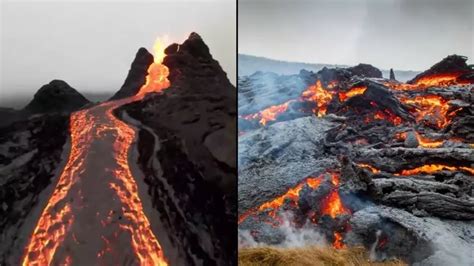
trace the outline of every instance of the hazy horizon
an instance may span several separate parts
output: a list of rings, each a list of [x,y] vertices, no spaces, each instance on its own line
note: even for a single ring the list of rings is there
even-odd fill
[[[264,56],[257,55],[245,53],[240,53],[239,51],[238,55],[250,56],[255,57],[262,58],[270,60],[286,62],[290,63],[307,64],[314,64],[329,65],[348,66],[353,66],[355,65],[345,64],[335,64],[323,62],[313,62],[293,61],[288,61],[290,60],[272,58]],[[402,69],[395,69],[393,70],[406,71],[420,72],[426,70],[428,69],[419,70],[403,69]],[[442,60],[444,57],[432,63],[432,65]],[[380,68],[378,69],[385,70],[389,70],[391,69]],[[359,62],[361,63],[365,63],[370,64],[370,62]],[[373,65],[376,67],[378,66]]]
[[[9,107],[9,99],[31,98],[40,87],[54,79],[62,79],[81,93],[112,94],[118,90],[127,76],[131,64],[138,49],[144,47],[151,51],[156,37],[167,35],[171,43],[181,43],[193,32],[198,32],[209,47],[212,55],[220,64],[234,85],[236,81],[236,3],[232,0],[154,1],[106,1],[96,2],[84,1],[80,2],[74,1],[55,2],[45,1],[7,1],[1,0],[1,13],[0,38],[1,42],[0,97],[0,107]]]
[[[383,69],[422,71],[449,55],[456,54],[470,57],[468,62],[473,62],[474,53],[473,10],[473,1],[465,0],[442,1],[438,0],[316,0],[312,1],[298,0],[239,0],[238,13],[239,27],[238,53],[285,61],[324,64],[355,65],[361,63],[367,63]]]

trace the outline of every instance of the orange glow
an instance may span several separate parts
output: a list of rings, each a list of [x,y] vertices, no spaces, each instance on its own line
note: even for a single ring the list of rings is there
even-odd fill
[[[444,73],[442,74],[438,74],[427,76],[421,78],[415,82],[415,85],[422,87],[443,86],[460,85],[467,84],[465,83],[457,82],[457,78],[462,74],[460,73]]]
[[[339,98],[341,102],[345,102],[346,101],[350,98],[354,97],[354,96],[363,94],[366,91],[367,87],[365,86],[357,86],[359,87],[354,87],[349,90],[350,91],[344,92],[339,92]]]
[[[343,238],[341,234],[342,233],[336,232],[334,234],[334,238],[333,247],[337,249],[340,249],[345,248],[345,244],[343,242]]]
[[[299,198],[299,193],[306,183],[313,189],[319,186],[322,180],[322,177],[309,177],[304,182],[300,183],[295,187],[290,189],[284,194],[278,197],[271,201],[266,202],[259,206],[257,210],[260,212],[270,209],[274,209],[270,212],[270,216],[274,218],[276,217],[276,211],[284,204],[285,200],[290,200],[296,206]]]
[[[373,173],[376,174],[381,172],[380,170],[368,164],[360,163],[356,164],[360,167],[367,169]]]
[[[170,83],[168,79],[169,71],[168,67],[162,64],[163,59],[165,55],[164,50],[165,46],[159,37],[154,44],[154,62],[149,66],[148,70],[148,74],[146,78],[146,82],[140,89],[136,97],[143,98],[145,94],[152,92],[159,92],[169,87]]]
[[[87,170],[86,159],[88,152],[94,141],[106,142],[105,138],[113,136],[113,150],[111,154],[115,162],[111,170],[115,180],[108,185],[114,191],[122,204],[123,217],[118,225],[123,232],[128,232],[131,238],[131,244],[140,265],[167,265],[162,249],[151,229],[150,224],[144,212],[142,203],[137,193],[138,188],[129,166],[128,159],[132,143],[135,138],[135,130],[114,116],[112,111],[123,105],[143,98],[146,93],[161,91],[169,86],[168,75],[168,68],[161,64],[164,54],[162,44],[156,44],[154,48],[161,47],[159,51],[155,51],[155,62],[149,67],[146,84],[142,87],[137,95],[124,99],[106,102],[71,114],[70,119],[71,148],[70,155],[52,195],[43,211],[25,250],[22,265],[49,265],[53,263],[55,252],[64,240],[75,219],[69,203],[64,200],[79,179],[79,175]],[[72,264],[72,257],[65,257],[65,263]],[[76,239],[73,232],[72,239]],[[105,254],[99,253],[99,257]]]
[[[303,92],[301,96],[301,100],[311,101],[316,103],[318,109],[314,109],[313,112],[317,114],[318,117],[321,117],[325,115],[327,111],[327,107],[330,102],[331,101],[333,96],[332,92],[328,91],[325,89],[323,87],[320,80],[318,80],[315,84],[310,86],[304,91]]]
[[[350,211],[346,208],[344,206],[340,198],[339,194],[337,190],[332,190],[327,197],[323,200],[322,205],[322,215],[328,215],[332,217],[332,218],[336,218],[338,215],[345,214],[350,214]]]
[[[389,87],[392,89],[401,91],[414,90],[422,90],[431,87],[445,87],[455,85],[466,85],[470,82],[458,81],[457,78],[463,73],[444,73],[442,74],[436,74],[423,77],[416,81],[415,84],[395,83],[389,82],[385,82],[384,85]]]
[[[259,120],[259,123],[264,126],[270,121],[275,121],[280,114],[284,112],[288,109],[290,103],[297,101],[297,102],[310,101],[316,103],[317,108],[315,108],[312,110],[319,118],[325,115],[327,111],[327,107],[333,96],[333,92],[325,90],[320,80],[318,80],[314,85],[310,85],[305,91],[303,91],[299,99],[290,100],[282,104],[278,105],[271,106],[257,113],[241,116],[241,118],[248,120]],[[330,82],[328,86],[333,87],[337,85],[337,83],[333,81],[334,82]]]
[[[271,106],[257,113],[244,116],[242,116],[243,119],[250,120],[254,120],[259,119],[259,123],[263,125],[264,126],[270,121],[275,121],[278,115],[286,111],[291,101],[288,101],[288,102],[278,105]]]
[[[369,123],[375,120],[385,120],[391,123],[396,126],[401,124],[403,122],[401,118],[398,116],[392,113],[390,110],[387,109],[382,111],[380,110],[376,111],[373,115],[372,118],[370,115],[365,117],[364,121],[365,123]]]
[[[294,187],[289,189],[286,193],[270,201],[266,202],[262,204],[258,207],[243,214],[239,216],[239,224],[245,220],[250,216],[255,215],[259,212],[262,212],[270,209],[269,215],[273,218],[276,218],[276,214],[278,209],[284,204],[285,200],[290,200],[292,204],[296,206],[299,198],[299,194],[301,190],[304,186],[306,184],[314,190],[321,184],[322,180],[322,176],[317,177],[309,177]]]
[[[417,122],[420,122],[427,118],[432,118],[435,124],[433,124],[439,128],[443,128],[450,123],[452,118],[456,112],[447,114],[450,107],[447,100],[437,95],[425,95],[423,96],[417,96],[413,98],[407,98],[401,97],[400,101],[406,104],[414,105],[417,109],[413,113]]]
[[[403,170],[398,174],[394,174],[396,175],[400,175],[405,176],[421,174],[430,174],[445,170],[454,171],[464,171],[469,173],[474,176],[474,168],[462,166],[461,167],[444,165],[442,164],[428,164],[422,166],[407,170]]]
[[[121,228],[129,232],[132,237],[132,245],[141,265],[167,265],[162,252],[161,247],[151,229],[150,224],[144,212],[140,199],[137,194],[138,188],[129,166],[128,161],[128,154],[130,153],[131,145],[135,137],[135,131],[125,123],[120,120],[113,115],[113,110],[119,106],[112,104],[110,108],[105,112],[112,123],[115,130],[117,130],[118,136],[115,140],[114,145],[114,156],[119,166],[114,171],[116,178],[120,180],[124,187],[120,186],[115,183],[109,183],[110,187],[114,190],[124,206],[122,208],[124,211],[123,216],[134,222],[130,224],[120,224]]]
[[[41,216],[35,228],[32,236],[25,250],[23,265],[37,264],[42,265],[49,265],[52,260],[57,248],[64,239],[66,233],[72,224],[74,218],[72,214],[70,204],[61,204],[72,186],[77,180],[77,173],[81,171],[84,167],[84,159],[92,140],[91,132],[94,118],[87,113],[88,112],[84,110],[73,113],[70,120],[71,148],[68,161],[59,179],[58,183]]]

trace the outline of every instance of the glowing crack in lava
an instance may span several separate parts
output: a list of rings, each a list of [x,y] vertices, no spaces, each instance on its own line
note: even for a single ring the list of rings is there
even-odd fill
[[[258,118],[260,125],[261,123],[264,127],[268,122],[268,121],[272,121],[276,120],[277,116],[287,110],[289,105],[292,101],[288,101],[280,105],[277,105],[271,106],[257,113],[243,116],[241,117],[247,120],[257,120]]]
[[[260,213],[264,213],[271,219],[270,222],[273,226],[277,226],[281,225],[281,217],[278,216],[278,212],[284,204],[287,204],[293,208],[298,208],[298,203],[301,191],[305,185],[309,186],[313,190],[317,189],[323,181],[324,174],[317,177],[308,177],[294,187],[290,188],[286,193],[272,200],[265,202],[259,206],[248,211],[239,216],[239,224],[243,222],[250,217],[256,218]],[[333,187],[329,193],[319,202],[313,204],[320,204],[320,213],[311,212],[308,217],[313,223],[317,223],[317,216],[327,215],[333,218],[343,214],[351,214],[351,211],[345,207],[339,195],[339,174],[335,172],[327,172],[330,174]],[[342,233],[338,232],[334,232],[334,236],[333,247],[338,248],[344,248]],[[265,222],[269,221],[261,220]]]
[[[426,89],[430,87],[446,87],[454,85],[467,85],[471,83],[465,81],[461,81],[457,78],[464,73],[460,73],[454,72],[456,73],[447,73],[428,75],[423,77],[419,79],[413,84],[399,83],[386,82],[383,84],[395,90],[403,91],[414,90],[422,90]]]
[[[356,86],[345,92],[340,92],[338,93],[340,101],[343,102],[347,101],[348,99],[358,95],[361,95],[366,91],[367,87],[365,86]]]
[[[447,100],[442,97],[437,95],[430,95],[417,96],[412,98],[407,98],[403,97],[399,100],[404,103],[415,106],[415,109],[411,112],[415,115],[416,122],[423,122],[426,124],[435,126],[440,129],[445,127],[449,124],[456,113],[459,109],[449,112],[450,106]]]
[[[395,176],[405,176],[425,174],[435,174],[441,171],[461,171],[471,174],[469,175],[474,175],[474,168],[467,166],[453,166],[442,164],[426,164],[421,166],[410,169],[406,169],[402,170],[397,173],[394,173]],[[375,174],[380,173],[380,170],[370,165],[363,163],[357,163],[358,167],[364,168]]]
[[[279,115],[287,111],[291,103],[296,102],[302,102],[307,101],[316,103],[316,107],[312,111],[319,117],[323,117],[326,113],[328,104],[332,100],[333,96],[333,92],[325,89],[322,85],[321,81],[317,80],[315,84],[309,86],[306,90],[302,92],[301,96],[297,99],[290,100],[286,102],[281,104],[268,107],[263,110],[256,113],[240,116],[246,120],[259,120],[259,123],[264,126],[270,121],[275,121]],[[335,82],[330,82],[328,87],[333,89],[336,84]]]
[[[23,255],[23,265],[49,265],[53,264],[104,265],[132,264],[149,265],[167,265],[162,249],[153,231],[138,194],[138,187],[132,174],[128,161],[131,145],[135,138],[135,130],[114,116],[113,111],[122,105],[142,99],[146,93],[161,91],[169,86],[167,67],[161,64],[164,56],[162,43],[158,42],[154,46],[155,52],[154,62],[149,67],[146,82],[135,96],[119,100],[106,102],[72,114],[70,118],[71,149],[67,163],[49,200],[41,215]]]
[[[465,166],[452,166],[441,164],[427,164],[422,166],[411,169],[402,170],[400,173],[394,175],[400,175],[405,176],[421,174],[430,174],[445,170],[452,171],[463,171],[467,172],[472,175],[474,175],[474,168]]]
[[[326,90],[322,85],[321,81],[317,80],[316,84],[310,86],[302,93],[301,98],[303,100],[314,102],[317,104],[317,108],[312,111],[319,117],[321,117],[325,115],[327,111],[327,107],[332,99],[333,96],[333,92],[331,91]]]
[[[371,113],[367,114],[364,120],[365,123],[368,124],[376,120],[383,120],[387,121],[396,126],[401,124],[404,121],[400,117],[396,115],[388,109],[383,109],[385,110],[378,110],[374,113]]]

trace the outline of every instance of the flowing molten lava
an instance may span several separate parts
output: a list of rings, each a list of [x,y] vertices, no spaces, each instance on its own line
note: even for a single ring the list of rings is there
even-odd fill
[[[464,171],[469,173],[474,176],[474,168],[470,167],[462,166],[452,166],[441,164],[428,164],[422,166],[411,169],[406,170],[402,170],[399,174],[394,174],[396,175],[400,175],[405,176],[421,174],[430,174],[445,170],[454,171]]]
[[[401,124],[403,121],[400,117],[396,115],[388,109],[383,109],[385,110],[378,110],[374,113],[369,114],[365,117],[364,122],[368,124],[369,123],[376,120],[384,120],[389,122],[396,126]]]
[[[427,164],[411,169],[406,169],[394,174],[396,176],[406,176],[422,174],[433,174],[444,170],[453,171],[463,171],[468,173],[474,176],[474,168],[466,166],[451,166],[443,164]],[[362,163],[358,163],[357,165],[362,168],[368,169],[370,171],[375,174],[380,172],[380,170],[370,165]]]
[[[455,111],[448,113],[450,106],[447,100],[440,96],[431,94],[429,95],[418,96],[411,98],[405,98],[403,97],[400,99],[403,103],[415,106],[416,108],[413,113],[417,122],[423,122],[427,124],[435,126],[441,129],[448,125],[451,121],[456,112]]]
[[[271,106],[257,113],[246,115],[240,117],[246,120],[259,120],[259,123],[264,126],[270,121],[275,121],[279,115],[287,111],[289,106],[293,102],[301,102],[308,101],[316,103],[316,107],[312,110],[319,118],[325,115],[327,111],[327,107],[333,96],[333,92],[325,89],[322,85],[321,81],[319,79],[314,85],[310,85],[306,90],[302,92],[301,96],[297,99],[290,100],[282,104],[278,105]],[[337,85],[335,82],[330,82],[328,86],[332,88]]]
[[[362,168],[364,168],[370,171],[375,174],[382,172],[380,170],[368,164],[360,163],[357,164],[357,165]]]
[[[339,92],[339,98],[341,102],[344,102],[353,97],[359,95],[363,94],[366,91],[367,87],[365,86],[356,86],[358,87],[354,87],[349,90],[345,92]]]
[[[293,206],[297,206],[297,203],[299,198],[299,194],[301,190],[306,184],[313,189],[315,189],[319,186],[322,181],[322,176],[317,177],[309,177],[304,180],[296,186],[290,189],[284,194],[270,201],[266,202],[262,204],[258,207],[247,212],[243,214],[239,217],[239,224],[245,220],[250,216],[258,214],[260,212],[269,211],[269,216],[275,219],[277,216],[277,212],[281,206],[285,203],[286,200],[289,200]]]
[[[248,115],[241,117],[247,120],[257,120],[258,118],[260,125],[261,123],[264,127],[269,121],[275,121],[278,115],[286,111],[291,101],[286,102],[280,105],[271,106],[257,113]]]
[[[315,102],[317,106],[317,108],[312,111],[319,117],[321,117],[325,115],[327,111],[327,107],[330,101],[332,100],[333,94],[332,92],[325,89],[322,85],[321,81],[317,80],[316,84],[310,86],[304,91],[303,92],[300,98],[303,100],[308,101]]]
[[[300,192],[306,184],[307,185],[314,190],[318,188],[324,179],[324,174],[317,177],[309,177],[304,180],[292,188],[282,195],[274,199],[262,204],[256,208],[250,210],[239,216],[239,224],[243,222],[251,216],[255,217],[260,213],[264,213],[272,219],[271,222],[275,227],[281,224],[281,220],[277,213],[284,204],[297,208],[300,196]],[[335,172],[329,172],[333,187],[326,197],[319,203],[315,202],[315,204],[320,204],[320,213],[309,212],[308,216],[309,220],[317,224],[317,215],[327,215],[335,219],[338,215],[345,214],[351,214],[351,211],[345,207],[339,195],[339,174]],[[343,248],[344,246],[341,233],[335,231],[333,246],[336,248]]]
[[[23,259],[22,265],[46,265],[62,263],[71,264],[74,258],[64,253],[73,252],[75,248],[83,249],[76,237],[81,224],[74,224],[76,220],[88,221],[87,227],[104,234],[96,237],[93,230],[88,237],[94,240],[101,239],[106,242],[104,248],[95,254],[88,254],[87,258],[95,258],[102,264],[108,264],[104,257],[108,254],[108,259],[113,259],[112,246],[120,248],[119,243],[128,242],[138,263],[142,265],[167,265],[162,249],[151,229],[150,223],[145,214],[138,192],[138,188],[129,166],[128,159],[132,143],[135,138],[135,130],[114,116],[113,111],[122,105],[141,99],[149,92],[159,92],[171,85],[167,78],[169,72],[167,67],[161,64],[164,56],[163,45],[158,42],[155,45],[155,61],[149,67],[146,82],[135,96],[119,100],[106,102],[71,114],[70,121],[71,149],[68,160],[60,176],[57,184],[47,204],[42,213],[26,248]],[[103,193],[109,202],[92,202]],[[72,239],[74,247],[63,248],[65,239]],[[112,230],[117,230],[110,236],[106,237],[105,226]],[[117,220],[111,221],[115,212],[119,212]],[[117,254],[127,253],[125,249],[116,250]],[[106,148],[106,153],[95,157],[98,151],[104,152]],[[58,249],[64,257],[59,258]],[[77,255],[76,259],[86,259]],[[84,194],[88,195],[90,199],[85,199]],[[87,204],[88,200],[94,204]],[[96,214],[91,218],[91,213]],[[101,215],[107,215],[103,219]],[[89,243],[91,247],[96,245]],[[125,237],[119,239],[120,235]]]
[[[413,84],[398,83],[386,82],[383,84],[395,90],[405,91],[410,90],[422,90],[431,87],[445,87],[455,85],[467,85],[471,83],[464,81],[458,80],[458,77],[462,75],[462,73],[444,73],[440,74],[427,75],[419,79]]]
[[[340,249],[345,248],[345,244],[343,242],[343,237],[340,232],[335,232],[334,234],[334,238],[333,247],[337,249]]]

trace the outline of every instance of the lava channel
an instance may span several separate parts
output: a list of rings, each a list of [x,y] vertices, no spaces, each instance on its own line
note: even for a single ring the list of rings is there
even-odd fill
[[[119,100],[106,102],[71,114],[70,121],[71,149],[67,163],[52,194],[37,223],[33,233],[26,246],[22,260],[23,265],[75,264],[80,265],[121,265],[125,264],[154,265],[168,265],[160,245],[152,230],[150,222],[145,214],[143,206],[138,194],[138,187],[132,174],[128,160],[132,142],[135,138],[135,130],[114,116],[113,111],[122,105],[142,99],[146,93],[161,91],[169,87],[168,68],[162,64],[164,46],[158,41],[154,47],[155,54],[154,61],[149,67],[146,82],[135,96]]]

